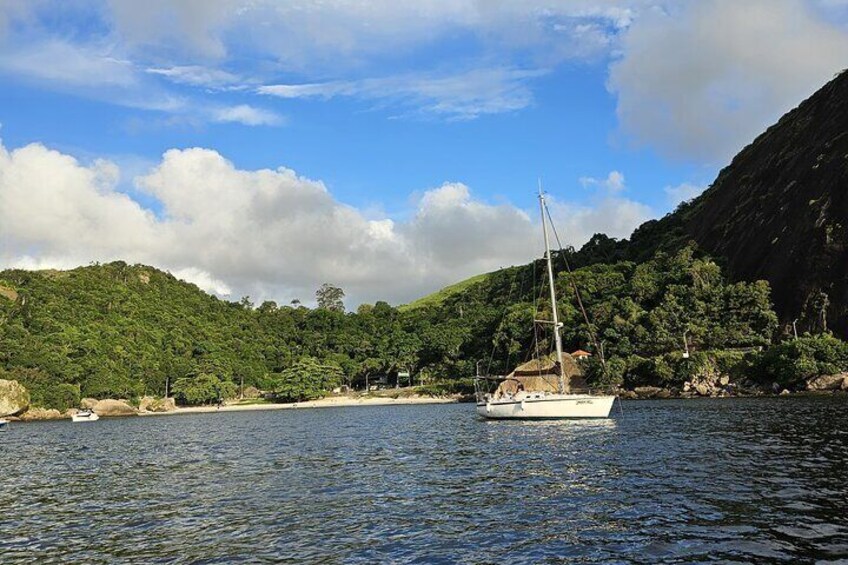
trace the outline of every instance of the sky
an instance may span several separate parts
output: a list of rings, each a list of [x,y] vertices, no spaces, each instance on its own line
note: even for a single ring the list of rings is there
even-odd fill
[[[703,191],[743,146],[848,66],[848,0],[361,0],[73,0],[0,0],[0,268],[65,268],[115,260],[157,266],[224,298],[313,303],[315,290],[325,281],[345,289],[348,307],[381,299],[398,305],[472,275],[527,262],[543,253],[535,192],[541,179],[563,244],[579,247],[596,232],[625,238],[643,221],[660,217]]]

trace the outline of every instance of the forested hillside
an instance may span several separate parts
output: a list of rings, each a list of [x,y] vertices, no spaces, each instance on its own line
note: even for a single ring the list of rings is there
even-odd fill
[[[659,250],[675,250],[693,241],[723,265],[728,276],[734,280],[768,280],[772,287],[775,306],[782,323],[789,326],[794,319],[803,331],[819,332],[832,329],[843,338],[848,337],[848,163],[848,73],[843,72],[783,117],[739,153],[702,195],[661,219],[647,222],[638,228],[629,240],[615,241],[601,237],[593,253],[584,257],[591,261],[616,259],[645,260]]]
[[[300,306],[223,301],[152,267],[118,262],[63,271],[0,271],[0,366],[9,378],[19,380],[32,391],[35,405],[71,405],[80,397],[132,397],[169,391],[188,403],[212,400],[196,391],[213,389],[213,395],[232,396],[241,385],[276,391],[286,398],[306,397],[342,383],[361,388],[367,379],[408,369],[416,380],[456,390],[474,373],[477,360],[489,373],[506,373],[518,362],[550,349],[551,335],[533,319],[550,319],[550,305],[545,296],[541,263],[497,271],[416,307],[399,309],[382,302],[345,313],[337,301],[312,309]],[[557,256],[558,283],[565,325],[564,338],[568,349],[604,350],[609,370],[596,374],[596,380],[622,381],[629,367],[682,350],[684,332],[692,349],[701,351],[770,344],[777,325],[766,282],[727,284],[716,264],[687,247],[671,255],[661,253],[647,262],[594,263],[568,274],[561,254]],[[574,302],[574,286],[580,289],[590,326]]]

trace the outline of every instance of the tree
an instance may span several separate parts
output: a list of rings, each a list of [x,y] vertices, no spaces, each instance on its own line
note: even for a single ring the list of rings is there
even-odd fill
[[[329,283],[324,283],[316,292],[316,297],[318,308],[338,312],[344,312],[345,309],[343,301],[345,294],[342,289]]]
[[[194,376],[179,379],[173,384],[172,392],[180,404],[193,405],[211,404],[220,399],[233,398],[236,394],[236,387],[232,382],[223,380],[211,373],[200,373]]]
[[[312,357],[306,357],[295,362],[292,367],[286,369],[275,377],[276,385],[273,391],[277,398],[284,401],[295,402],[320,398],[328,391],[340,384],[342,376],[339,367],[329,364],[322,364]]]

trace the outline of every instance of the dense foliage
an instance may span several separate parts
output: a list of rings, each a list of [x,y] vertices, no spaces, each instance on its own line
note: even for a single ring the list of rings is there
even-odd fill
[[[252,386],[292,401],[315,398],[340,385],[360,388],[377,377],[407,371],[428,390],[464,390],[474,372],[506,373],[515,365],[551,348],[550,325],[533,322],[550,318],[550,305],[544,286],[543,262],[537,261],[527,266],[503,269],[417,302],[414,306],[395,308],[384,302],[361,305],[356,312],[344,313],[341,289],[327,285],[318,290],[323,307],[279,306],[270,300],[255,307],[247,297],[236,303],[223,301],[154,268],[117,262],[65,271],[0,271],[0,367],[31,390],[34,404],[61,408],[77,404],[81,397],[105,398],[173,394],[182,404],[203,404],[234,396],[243,387]],[[728,283],[715,263],[690,246],[671,253],[659,252],[647,261],[616,260],[616,241],[597,237],[578,253],[567,253],[578,268],[570,273],[565,269],[565,251],[557,256],[557,280],[566,349],[586,349],[594,355],[587,372],[592,382],[617,384],[678,383],[698,373],[755,368],[761,378],[784,381],[818,371],[845,368],[844,345],[836,339],[828,351],[807,352],[805,340],[776,347],[756,362],[743,352],[773,344],[778,330],[766,283]],[[577,305],[574,288],[579,289],[586,317]],[[688,360],[681,355],[686,346],[693,352]]]
[[[273,376],[273,385],[270,392],[278,399],[285,402],[293,402],[311,400],[321,397],[328,390],[333,389],[341,384],[343,374],[341,368],[334,364],[323,364],[313,357],[306,357],[295,362],[292,366]]]
[[[802,380],[821,375],[835,374],[848,368],[848,343],[836,338],[829,334],[816,335],[818,336],[805,335],[796,340],[788,340],[773,347],[757,358],[752,369],[754,374],[783,386],[790,386]]]

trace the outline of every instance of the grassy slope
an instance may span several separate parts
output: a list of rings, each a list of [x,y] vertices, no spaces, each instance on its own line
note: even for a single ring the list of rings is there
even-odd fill
[[[401,312],[429,306],[436,306],[440,304],[449,297],[465,291],[474,285],[485,281],[490,275],[490,273],[484,273],[461,281],[443,288],[436,292],[420,298],[398,308]]]

